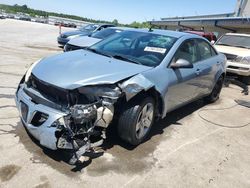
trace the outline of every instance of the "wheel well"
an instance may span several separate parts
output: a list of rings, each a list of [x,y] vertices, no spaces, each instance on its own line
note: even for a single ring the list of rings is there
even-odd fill
[[[155,106],[157,107],[156,110],[156,116],[157,118],[162,116],[163,112],[163,101],[161,96],[159,92],[154,88],[154,87],[146,91],[142,91],[140,92],[129,101],[129,102],[140,101],[146,97],[148,96],[152,97],[155,101]]]
[[[225,79],[226,73],[222,73],[221,75],[223,78],[224,79]]]
[[[163,100],[160,93],[154,88],[152,88],[146,92],[148,94],[154,98],[156,103],[155,106],[156,104],[156,109],[157,109],[156,113],[156,117],[161,117],[163,113],[164,105]]]

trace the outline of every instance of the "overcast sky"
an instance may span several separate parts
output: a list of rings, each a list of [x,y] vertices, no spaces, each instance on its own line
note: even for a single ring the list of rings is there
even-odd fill
[[[153,19],[158,20],[163,17],[183,16],[196,15],[208,14],[227,13],[234,11],[237,0],[0,0],[0,4],[8,4],[12,5],[17,4],[21,5],[25,4],[32,8],[61,13],[71,14],[89,18],[111,21],[117,18],[120,23],[130,23],[134,21],[148,21]]]

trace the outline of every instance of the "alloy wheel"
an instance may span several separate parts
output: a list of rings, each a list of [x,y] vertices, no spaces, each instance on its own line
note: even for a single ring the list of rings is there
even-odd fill
[[[147,103],[142,109],[139,114],[136,125],[136,135],[137,139],[141,139],[147,134],[149,130],[151,125],[152,125],[154,114],[154,105],[151,103]]]

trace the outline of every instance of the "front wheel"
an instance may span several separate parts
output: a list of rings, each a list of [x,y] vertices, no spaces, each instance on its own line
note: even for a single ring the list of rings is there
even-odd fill
[[[212,103],[218,100],[220,95],[220,93],[222,89],[224,80],[223,76],[221,76],[216,83],[210,95],[205,98],[206,101],[210,103]]]
[[[247,85],[250,85],[250,76],[243,76],[239,78],[241,82],[242,82]]]
[[[132,145],[138,145],[145,140],[146,136],[147,137],[154,122],[155,112],[155,103],[153,99],[154,98],[148,97],[144,99],[143,99],[141,103],[135,103],[129,104],[129,106],[124,110],[120,116],[118,126],[118,133],[121,138]]]

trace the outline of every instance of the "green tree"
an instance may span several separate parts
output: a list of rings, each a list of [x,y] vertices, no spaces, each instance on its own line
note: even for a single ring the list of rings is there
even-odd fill
[[[22,5],[21,8],[27,10],[28,8],[28,6],[26,5]]]
[[[115,19],[111,22],[115,25],[119,25],[119,23],[117,19]]]

